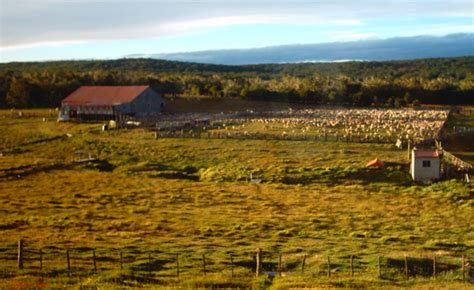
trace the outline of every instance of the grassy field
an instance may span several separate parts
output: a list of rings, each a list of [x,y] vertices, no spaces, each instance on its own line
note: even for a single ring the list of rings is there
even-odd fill
[[[23,111],[22,119],[10,111],[0,111],[0,196],[2,204],[0,211],[0,287],[129,286],[266,288],[283,289],[298,287],[397,287],[401,286],[468,288],[461,280],[460,256],[472,257],[474,253],[474,235],[472,229],[473,187],[453,179],[428,185],[412,183],[408,174],[406,150],[398,150],[388,144],[342,143],[335,142],[196,139],[155,139],[152,133],[140,129],[102,132],[100,124],[56,123],[49,110]],[[277,270],[278,253],[282,253],[283,268],[288,275],[272,279],[265,276],[255,279],[253,258],[257,247],[264,250],[264,270]],[[28,251],[24,270],[17,273],[15,252],[18,239],[24,239]],[[87,163],[73,163],[77,151],[98,155],[99,160]],[[365,163],[377,157],[388,163],[385,169],[365,169]],[[440,273],[436,279],[431,278],[431,257],[438,255]],[[411,280],[406,281],[403,276],[403,255],[409,255]],[[65,248],[71,248],[72,274],[66,271]],[[38,270],[37,251],[41,248],[45,251],[43,270]],[[349,276],[349,258],[355,256],[355,277]],[[92,249],[97,253],[98,272],[92,272]],[[260,185],[246,182],[250,173],[264,181]],[[331,257],[332,277],[326,278],[327,256]],[[382,277],[377,277],[377,258],[380,254],[383,271]],[[202,254],[206,254],[207,276],[202,271]],[[119,252],[124,254],[124,270],[119,270]],[[180,278],[176,277],[176,254],[179,254]],[[234,277],[231,277],[230,253],[234,255]],[[299,273],[305,255],[305,273]]]

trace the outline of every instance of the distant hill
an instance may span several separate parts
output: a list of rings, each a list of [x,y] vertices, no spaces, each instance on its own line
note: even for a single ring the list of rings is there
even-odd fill
[[[0,70],[29,71],[41,70],[58,71],[68,70],[69,71],[88,71],[107,70],[130,71],[166,72],[224,72],[228,71],[237,72],[244,71],[238,67],[218,65],[195,63],[185,62],[140,58],[123,58],[114,60],[70,60],[48,61],[26,62],[18,62],[0,63]]]
[[[420,59],[414,60],[326,63],[300,63],[245,65],[218,65],[147,59],[129,59],[107,60],[32,62],[16,62],[0,64],[0,107],[49,107],[58,106],[63,98],[82,85],[149,85],[158,93],[166,97],[190,97],[235,98],[260,101],[279,101],[309,104],[352,105],[367,106],[371,104],[393,106],[401,106],[415,103],[446,104],[474,104],[474,55],[465,57]]]
[[[113,60],[89,60],[67,61],[22,62],[0,63],[0,71],[45,72],[83,72],[102,71],[130,73],[139,72],[162,73],[189,73],[210,74],[219,73],[249,76],[272,77],[285,74],[302,77],[318,74],[324,76],[336,76],[341,74],[356,77],[397,77],[401,76],[430,78],[443,77],[452,77],[459,79],[474,73],[474,55],[465,57],[438,58],[411,60],[386,61],[348,62],[326,63],[297,63],[275,64],[241,65],[220,65],[150,59],[140,59],[128,58]]]
[[[174,53],[150,54],[136,54],[126,56],[134,58],[151,58],[167,60],[216,64],[238,65],[247,64],[282,63],[305,62],[331,62],[351,60],[358,61],[371,61],[402,60],[426,58],[469,56],[474,55],[474,34],[453,34],[441,37],[427,36],[401,37],[386,39],[365,40],[349,42],[340,42],[316,44],[288,45],[249,49],[210,50],[206,51]]]

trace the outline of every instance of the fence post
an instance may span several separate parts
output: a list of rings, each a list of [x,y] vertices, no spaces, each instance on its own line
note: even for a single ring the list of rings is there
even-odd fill
[[[433,258],[433,278],[436,278],[436,273],[437,275],[436,270],[436,255],[434,255]]]
[[[68,272],[72,271],[71,270],[70,259],[70,251],[68,247],[66,250],[67,266]]]
[[[405,268],[405,274],[407,281],[409,278],[408,263],[408,259],[406,255],[404,256]]]
[[[17,252],[18,258],[18,270],[23,270],[24,268],[24,263],[23,258],[24,260],[24,255],[23,251],[24,243],[22,239],[21,239],[19,240],[18,241],[18,254]]]
[[[304,272],[306,257],[306,255],[304,255],[303,258],[301,271],[302,275]]]
[[[411,141],[409,138],[407,142],[408,143],[407,146],[407,151],[408,159],[411,163]]]
[[[120,260],[120,271],[124,270],[123,269],[123,255],[122,251],[119,252]]]
[[[231,277],[234,277],[234,267],[233,256],[234,255],[230,254],[231,270]]]
[[[43,252],[42,248],[40,248],[39,253],[39,268],[41,272],[43,268]]]
[[[278,271],[280,278],[282,275],[282,255],[280,252],[279,257],[278,267]]]
[[[202,256],[202,261],[203,265],[202,263],[203,268],[202,270],[204,275],[206,275],[206,257],[204,253]]]
[[[148,275],[150,275],[152,268],[152,260],[151,253],[148,253],[148,265],[147,269],[148,271]]]
[[[355,276],[354,275],[353,262],[353,255],[351,255],[350,258],[350,265],[351,277]]]
[[[330,278],[331,276],[331,271],[330,273],[331,267],[330,262],[330,258],[328,255],[327,260],[327,277]]]
[[[261,262],[262,256],[262,250],[260,247],[257,251],[256,258],[256,277],[258,278],[261,272],[261,268],[262,260]]]
[[[179,254],[176,254],[176,274],[178,278],[180,274],[179,263]]]
[[[381,275],[381,258],[382,257],[378,256],[378,262],[377,260],[378,268],[378,276],[380,279]]]
[[[94,270],[96,273],[97,269],[96,256],[96,252],[97,251],[93,250],[93,258],[92,256],[93,260],[93,264]]]

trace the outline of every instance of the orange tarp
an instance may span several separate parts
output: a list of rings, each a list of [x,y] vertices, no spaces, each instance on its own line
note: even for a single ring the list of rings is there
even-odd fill
[[[384,166],[384,162],[381,160],[377,158],[376,159],[369,161],[366,165],[366,167],[382,167]]]

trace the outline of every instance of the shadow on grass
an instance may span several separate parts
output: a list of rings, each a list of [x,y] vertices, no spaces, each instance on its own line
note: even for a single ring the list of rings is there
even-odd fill
[[[31,165],[27,165],[9,168],[1,171],[4,171],[0,173],[0,180],[5,179],[17,178],[21,178],[30,175],[42,172],[46,172],[56,170],[62,170],[71,169],[75,165],[70,163],[54,163],[56,164],[41,165],[35,166]]]
[[[188,180],[197,181],[199,180],[199,176],[193,175],[183,171],[177,171],[175,170],[173,171],[159,172],[155,174],[150,175],[150,177],[157,177],[169,179],[184,179]]]
[[[407,186],[412,185],[413,183],[409,174],[409,165],[402,163],[387,162],[383,168],[342,168],[338,167],[332,168],[320,168],[304,174],[293,174],[282,177],[279,181],[284,184],[306,184],[322,182],[335,184],[344,182],[353,181],[365,184],[376,182],[392,183],[393,184]]]
[[[165,265],[171,263],[175,263],[175,260],[171,259],[160,259],[152,258],[151,261],[145,261],[140,263],[136,265],[131,266],[130,269],[134,271],[159,271],[165,269]]]
[[[409,257],[407,260],[408,262],[408,273],[410,277],[417,276],[425,277],[429,277],[433,276],[433,260],[428,258]],[[388,269],[382,276],[385,279],[395,278],[391,274],[395,274],[400,276],[405,275],[405,262],[404,258],[400,259],[392,258],[385,258],[385,264]],[[436,271],[439,275],[440,273],[454,271],[459,270],[460,266],[453,264],[441,261],[436,261]]]
[[[92,160],[83,164],[82,165],[83,168],[88,169],[97,170],[103,172],[111,172],[117,167],[106,160],[98,159],[96,160]]]
[[[399,185],[403,185],[408,186],[413,184],[411,177],[409,173],[409,165],[402,163],[389,163],[387,162],[383,168],[361,168],[354,172],[350,172],[343,177],[344,180],[350,179],[359,181],[363,183],[380,182],[391,183]]]

